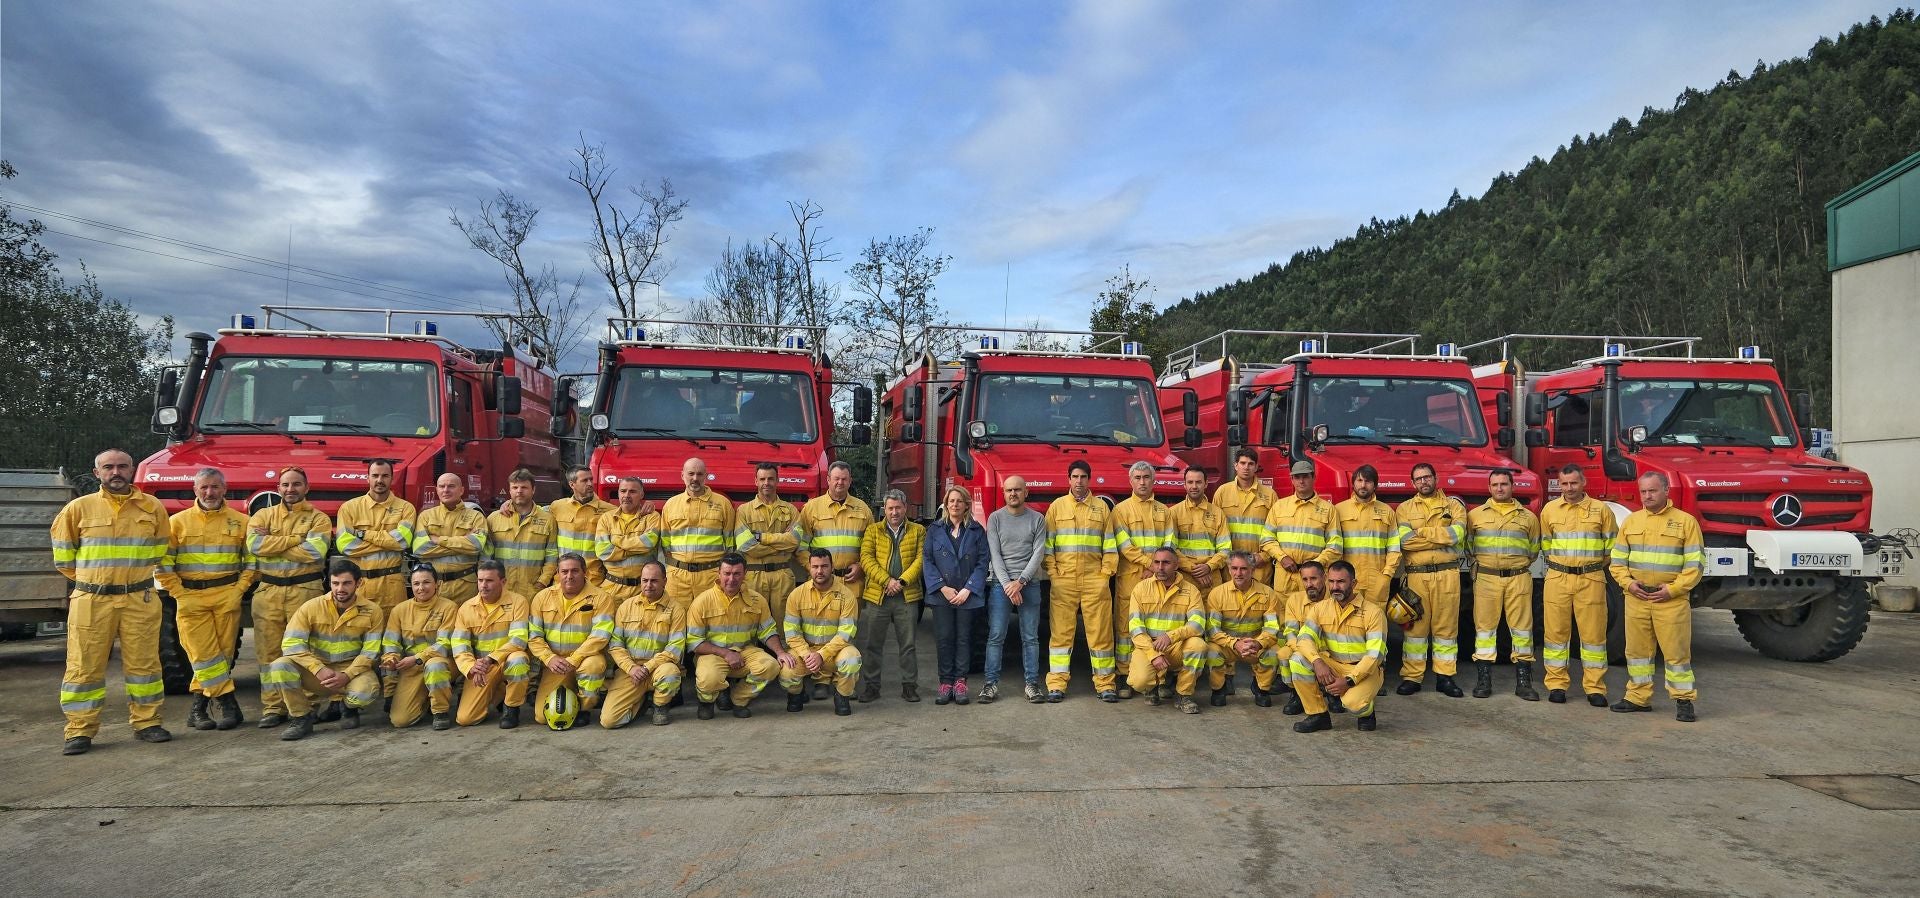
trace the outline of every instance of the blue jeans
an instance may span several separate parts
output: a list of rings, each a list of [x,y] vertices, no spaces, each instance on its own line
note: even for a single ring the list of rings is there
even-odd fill
[[[1026,683],[1039,684],[1045,672],[1041,665],[1038,627],[1047,610],[1046,583],[1028,583],[1022,590],[1022,604],[1017,607],[1021,642],[1022,671]],[[1003,647],[1007,634],[1009,620],[1016,610],[999,582],[990,582],[987,601],[988,631],[984,660],[985,675],[987,683],[997,683],[1002,668]]]

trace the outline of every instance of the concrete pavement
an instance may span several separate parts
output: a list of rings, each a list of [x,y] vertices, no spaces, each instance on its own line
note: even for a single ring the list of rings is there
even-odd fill
[[[1881,779],[1802,781],[1920,809],[1920,618],[1878,614],[1862,647],[1835,663],[1803,666],[1765,660],[1742,643],[1725,611],[1695,614],[1701,721],[1681,725],[1661,692],[1653,714],[1621,715],[1572,703],[1524,703],[1511,695],[1511,667],[1499,666],[1493,699],[1385,696],[1377,734],[1354,732],[1352,715],[1335,716],[1335,732],[1296,736],[1278,709],[1253,708],[1246,692],[1193,718],[1137,699],[1110,707],[1093,699],[1081,674],[1063,705],[933,706],[931,626],[921,628],[922,703],[901,702],[892,658],[882,699],[839,719],[821,702],[793,716],[773,694],[758,701],[753,719],[698,721],[683,708],[671,726],[555,733],[534,727],[391,731],[377,713],[353,733],[323,723],[309,741],[283,745],[273,731],[195,732],[185,728],[186,699],[170,698],[165,716],[177,739],[162,746],[131,741],[115,670],[104,732],[89,756],[59,756],[59,641],[0,643],[0,844],[13,894],[264,894],[301,886],[337,895],[816,894],[1400,894],[1448,891],[1504,894],[1763,895],[1920,894],[1912,846],[1920,836],[1920,810],[1872,810],[1780,777],[1860,774]],[[257,714],[252,663],[242,661],[242,704]],[[1625,670],[1608,676],[1617,699]]]

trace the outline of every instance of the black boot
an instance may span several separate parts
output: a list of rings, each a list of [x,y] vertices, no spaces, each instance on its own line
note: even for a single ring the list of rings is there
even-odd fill
[[[1289,716],[1301,714],[1304,710],[1302,703],[1297,693],[1290,691],[1284,704],[1282,709],[1282,713]]]
[[[1332,726],[1329,713],[1322,712],[1318,714],[1309,715],[1294,725],[1293,730],[1297,733],[1309,733],[1326,730],[1330,730]]]
[[[341,729],[357,729],[361,724],[361,714],[359,709],[350,707],[343,707],[341,714]]]
[[[790,712],[799,712],[804,709],[805,701],[804,692],[800,693],[790,693],[787,697],[786,711]]]
[[[1420,692],[1423,687],[1421,680],[1403,679],[1395,689],[1396,695],[1407,696]]]
[[[1226,688],[1212,690],[1210,700],[1210,705],[1217,707],[1225,706],[1226,702],[1226,698],[1229,692]]]
[[[1255,685],[1250,687],[1253,694],[1253,702],[1258,707],[1266,708],[1272,706],[1272,700],[1269,692]]]
[[[245,721],[239,704],[232,692],[218,697],[215,701],[219,704],[220,716],[216,724],[216,728],[221,731],[234,729]]]
[[[716,697],[715,703],[717,710],[728,711],[734,708],[733,701],[728,690],[722,690]]]
[[[833,696],[834,708],[834,713],[838,716],[848,716],[852,714],[851,703],[849,697],[840,695],[836,692]]]
[[[1490,697],[1492,690],[1491,673],[1492,661],[1476,661],[1476,683],[1472,691],[1473,698],[1485,698]]]
[[[292,718],[279,738],[283,741],[296,741],[306,738],[311,735],[313,728],[313,721],[311,713]]]
[[[510,729],[517,728],[520,724],[521,706],[508,706],[503,709],[498,725],[502,729]]]
[[[215,729],[216,725],[214,721],[208,714],[209,698],[203,694],[195,694],[193,700],[187,720],[187,725],[192,729],[206,731]]]
[[[1377,723],[1376,712],[1370,712],[1357,718],[1357,727],[1359,731],[1365,731],[1369,732],[1377,730]]]
[[[697,719],[704,720],[709,720],[714,719],[716,703],[703,701],[698,703],[696,714]]]
[[[451,712],[437,712],[432,714],[432,721],[431,726],[434,731],[444,731],[450,729],[454,726],[454,720]]]
[[[1462,698],[1465,694],[1455,682],[1451,675],[1435,675],[1435,687],[1437,691],[1451,698]]]
[[[341,701],[332,701],[327,705],[326,709],[318,714],[315,722],[322,723],[334,722],[341,719],[343,706]]]
[[[1532,685],[1531,676],[1532,667],[1531,662],[1521,661],[1515,663],[1516,671],[1516,678],[1515,695],[1526,701],[1540,701],[1540,696]]]

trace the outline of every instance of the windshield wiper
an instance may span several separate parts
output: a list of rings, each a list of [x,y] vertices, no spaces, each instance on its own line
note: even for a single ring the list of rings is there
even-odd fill
[[[697,446],[700,445],[699,441],[692,437],[681,434],[671,429],[656,427],[641,427],[637,428],[613,428],[611,432],[616,436],[637,435],[656,435],[685,440]]]
[[[700,432],[716,432],[737,435],[748,438],[766,442],[771,446],[778,448],[780,444],[773,439],[760,435],[758,432],[742,428],[724,427],[703,427]]]
[[[1053,448],[1058,449],[1062,448],[1059,443],[1052,440],[1040,437],[1034,434],[1016,433],[990,433],[987,437],[988,442],[1004,440],[1031,440],[1045,443]]]
[[[323,421],[312,425],[319,427],[338,427],[347,428],[356,432],[363,433],[377,437],[390,445],[396,445],[395,441],[386,435],[374,432],[370,426],[353,422]]]
[[[1439,438],[1426,434],[1400,433],[1384,433],[1380,436],[1391,439],[1401,439],[1446,446],[1457,453],[1461,451],[1459,444],[1443,442]]]
[[[226,421],[201,424],[201,428],[204,432],[210,428],[224,428],[231,427],[248,429],[256,432],[274,434],[289,438],[297,445],[307,443],[289,432],[280,430],[265,422],[247,421]]]

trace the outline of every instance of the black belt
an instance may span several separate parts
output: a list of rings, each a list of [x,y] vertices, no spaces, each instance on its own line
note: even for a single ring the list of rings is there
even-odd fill
[[[1611,564],[1606,561],[1594,562],[1589,564],[1576,566],[1562,564],[1548,559],[1546,565],[1551,570],[1574,575],[1581,575],[1606,570]]]
[[[1405,567],[1403,572],[1409,574],[1438,572],[1452,569],[1456,570],[1460,567],[1458,560],[1446,562],[1429,564],[1409,565]]]
[[[440,572],[439,576],[442,581],[450,581],[463,579],[476,574],[478,568],[477,564],[452,571],[444,572]]]
[[[115,585],[94,584],[85,582],[76,581],[74,587],[79,591],[97,595],[122,595],[145,591],[152,588],[153,580],[149,578],[134,583]]]
[[[606,579],[621,585],[631,587],[641,585],[641,578],[632,578],[626,577],[607,571],[605,575]]]
[[[295,586],[318,581],[324,581],[323,573],[317,572],[289,577],[282,577],[265,574],[260,574],[260,580],[265,583],[276,586]]]
[[[194,590],[203,590],[216,588],[237,583],[241,575],[236,572],[224,576],[208,579],[191,581],[182,579],[179,584],[183,589]]]
[[[844,567],[834,568],[832,572],[834,576],[843,577],[852,572],[852,566],[851,565]]]
[[[702,572],[718,568],[720,564],[719,560],[699,562],[682,562],[669,557],[665,559],[665,565],[688,572]]]
[[[747,564],[747,570],[754,572],[765,572],[784,571],[790,569],[790,564],[783,562],[778,562],[774,563],[769,563]]]
[[[1513,577],[1530,573],[1530,567],[1523,567],[1514,568],[1501,568],[1481,567],[1476,569],[1476,573],[1497,577]]]
[[[398,565],[384,568],[368,570],[363,571],[363,579],[372,579],[399,574],[403,571],[404,566]]]

